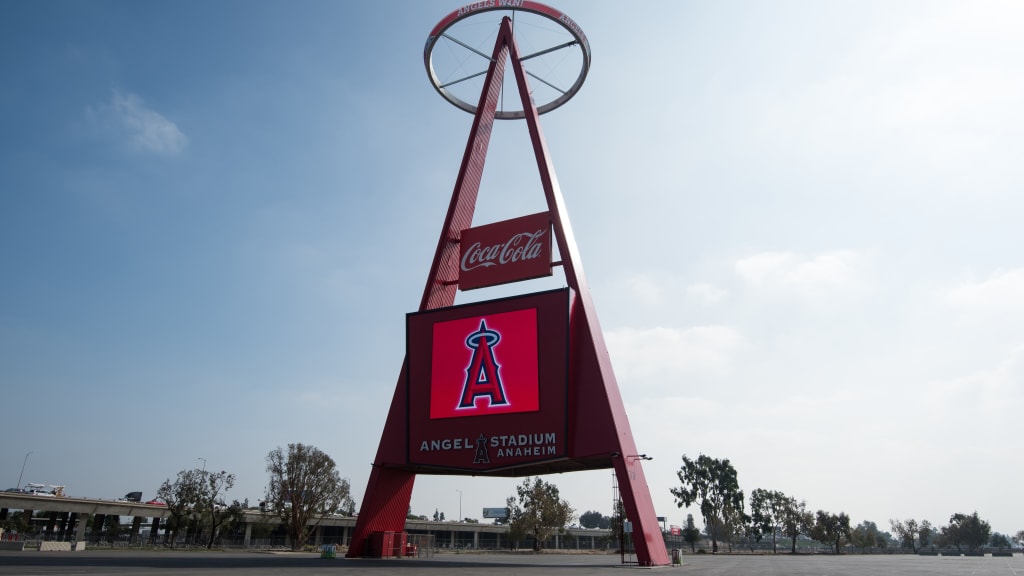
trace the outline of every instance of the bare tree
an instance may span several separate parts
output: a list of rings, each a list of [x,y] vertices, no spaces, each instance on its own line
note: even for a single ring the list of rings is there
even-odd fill
[[[287,451],[279,447],[268,453],[266,460],[270,479],[266,499],[268,509],[280,517],[290,538],[293,551],[301,549],[311,531],[328,515],[342,512],[351,515],[355,509],[355,504],[351,497],[349,480],[341,478],[331,457],[313,446],[298,443],[288,445]]]
[[[224,503],[223,494],[233,487],[236,476],[225,471],[215,472],[210,472],[203,470],[201,474],[200,491],[200,500],[197,504],[197,508],[201,510],[204,517],[208,519],[210,527],[209,537],[207,541],[207,549],[212,548],[220,527],[231,517],[240,515],[241,509],[240,505],[236,500],[230,507]]]
[[[169,478],[163,482],[157,492],[157,496],[166,504],[170,517],[167,527],[170,546],[174,547],[180,530],[193,515],[195,508],[199,502],[202,484],[202,471],[198,469],[180,471],[175,481],[171,482]]]

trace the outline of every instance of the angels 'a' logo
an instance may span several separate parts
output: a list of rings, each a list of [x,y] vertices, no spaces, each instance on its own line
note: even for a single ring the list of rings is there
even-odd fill
[[[469,365],[466,369],[466,378],[458,407],[462,409],[475,407],[477,399],[481,397],[486,398],[490,406],[506,406],[508,403],[499,373],[500,367],[494,356],[494,349],[500,341],[501,337],[499,333],[486,327],[485,320],[481,320],[478,330],[467,337],[465,344],[474,351]]]
[[[489,464],[490,462],[489,452],[487,447],[488,441],[486,436],[481,433],[476,442],[476,449],[473,464]]]

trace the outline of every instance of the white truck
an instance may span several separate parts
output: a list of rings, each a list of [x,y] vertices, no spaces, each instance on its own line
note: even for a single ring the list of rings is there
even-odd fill
[[[33,483],[27,483],[22,490],[24,493],[37,496],[56,497],[65,497],[65,486],[59,485],[48,485]]]

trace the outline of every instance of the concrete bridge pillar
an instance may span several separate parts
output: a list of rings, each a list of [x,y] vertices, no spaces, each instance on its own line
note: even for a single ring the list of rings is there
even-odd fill
[[[59,515],[59,526],[57,529],[58,540],[65,541],[69,540],[68,524],[69,522],[69,512],[61,512]]]
[[[100,541],[103,533],[103,528],[106,518],[105,514],[95,514],[92,518],[92,527],[90,532],[89,543],[95,544]]]
[[[136,516],[133,520],[130,533],[130,537],[129,541],[131,545],[135,545],[139,543],[139,534],[143,518]]]
[[[58,518],[58,512],[54,511],[49,513],[49,514],[45,529],[45,538],[48,540],[53,540],[56,529],[56,526]]]
[[[155,516],[152,520],[150,531],[149,544],[151,546],[155,545],[158,541],[158,534],[160,527],[160,518]]]
[[[117,539],[119,530],[120,519],[119,515],[107,515],[105,521],[105,532],[106,540],[112,547],[115,540]]]
[[[87,523],[88,515],[86,514],[71,513],[69,520],[69,530],[74,532],[74,542],[81,542],[85,540],[85,534]]]

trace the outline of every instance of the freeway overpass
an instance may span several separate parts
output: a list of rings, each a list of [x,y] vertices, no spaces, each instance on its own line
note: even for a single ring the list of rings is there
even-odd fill
[[[64,533],[64,539],[79,543],[85,540],[85,517],[93,515],[93,524],[108,522],[119,522],[122,516],[133,518],[130,540],[132,544],[140,544],[138,538],[144,519],[150,519],[151,542],[156,536],[162,521],[171,515],[166,507],[142,503],[93,499],[44,496],[12,492],[0,492],[0,522],[6,520],[10,510],[41,511],[50,513],[45,532],[48,538],[53,539]],[[455,522],[436,522],[421,520],[406,520],[405,530],[411,534],[433,534],[435,546],[442,548],[498,548],[507,547],[506,527],[502,525]],[[324,518],[318,522],[313,536],[317,545],[326,542],[348,545],[357,518],[337,515]],[[606,530],[571,528],[569,532],[574,542],[573,548],[601,549],[610,532]],[[245,510],[242,520],[245,526],[245,536],[241,546],[251,547],[253,526],[263,524],[280,524],[276,516],[255,510]],[[103,530],[94,530],[90,537],[93,542],[98,542]],[[553,546],[559,547],[560,541],[556,539]]]

